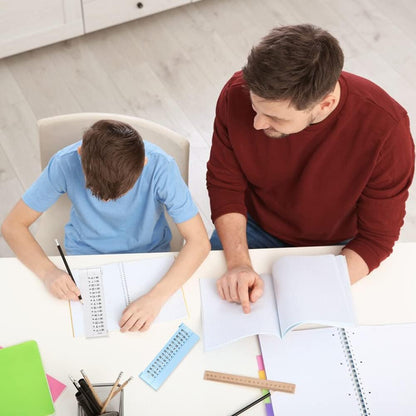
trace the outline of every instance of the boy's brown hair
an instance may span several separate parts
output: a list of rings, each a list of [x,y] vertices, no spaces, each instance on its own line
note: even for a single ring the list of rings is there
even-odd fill
[[[288,100],[298,110],[305,110],[316,104],[334,89],[341,73],[344,61],[343,53],[337,40],[325,30],[309,24],[285,26],[272,29],[270,33],[263,38],[257,46],[253,47],[248,57],[247,63],[243,69],[243,76],[251,92],[260,97],[266,99],[280,101]]]
[[[91,190],[92,194],[98,198],[105,201],[117,199],[132,188],[143,170],[145,159],[144,143],[138,132],[128,124],[119,121],[111,120],[100,120],[94,124],[84,133],[81,148],[81,157],[82,165],[86,180],[86,187]]]

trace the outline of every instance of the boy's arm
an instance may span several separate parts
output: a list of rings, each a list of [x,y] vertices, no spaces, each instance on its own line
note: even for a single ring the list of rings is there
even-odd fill
[[[120,327],[122,332],[129,331],[146,331],[159,313],[162,306],[192,275],[206,258],[210,250],[210,245],[207,233],[199,213],[192,218],[177,225],[180,232],[184,238],[185,243],[171,267],[164,277],[145,295],[141,297],[127,307],[123,313],[120,322]]]
[[[68,275],[53,264],[46,255],[31,233],[29,227],[43,214],[30,208],[23,200],[19,200],[15,206],[5,219],[1,228],[2,234],[8,244],[14,252],[19,260],[40,278],[52,294],[58,298],[78,301],[79,290]]]

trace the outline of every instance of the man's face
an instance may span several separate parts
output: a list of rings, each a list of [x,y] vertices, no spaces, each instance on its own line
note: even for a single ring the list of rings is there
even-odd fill
[[[319,105],[306,110],[297,110],[287,101],[277,101],[267,100],[256,95],[250,91],[252,107],[256,114],[254,118],[253,125],[256,130],[263,130],[266,135],[272,138],[282,138],[295,133],[302,131],[316,120],[319,114]]]

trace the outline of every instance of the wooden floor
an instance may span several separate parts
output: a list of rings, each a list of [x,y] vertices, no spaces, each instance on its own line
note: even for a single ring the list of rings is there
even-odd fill
[[[274,26],[309,22],[327,29],[339,39],[346,57],[345,69],[369,78],[380,85],[407,109],[410,114],[413,134],[416,138],[416,8],[414,0],[261,0],[202,0],[202,1],[64,42],[0,60],[0,222],[40,172],[36,125],[36,119],[71,112],[95,111],[122,113],[151,119],[185,135],[191,143],[190,176],[190,189],[199,207],[209,232],[213,229],[205,183],[205,167],[209,152],[216,99],[223,85],[234,72],[242,67],[251,47]],[[401,237],[402,241],[416,241],[416,186],[413,185],[407,207],[407,215]],[[10,256],[10,251],[0,235],[0,256]]]

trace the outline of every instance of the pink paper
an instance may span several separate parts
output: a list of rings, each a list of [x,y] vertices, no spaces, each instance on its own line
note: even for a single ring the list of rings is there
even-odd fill
[[[53,402],[55,402],[62,392],[66,387],[66,385],[62,383],[53,377],[47,374],[46,374]]]
[[[53,402],[55,402],[62,392],[66,387],[66,385],[62,383],[53,377],[47,374],[46,375]],[[0,349],[4,348],[0,346]]]

